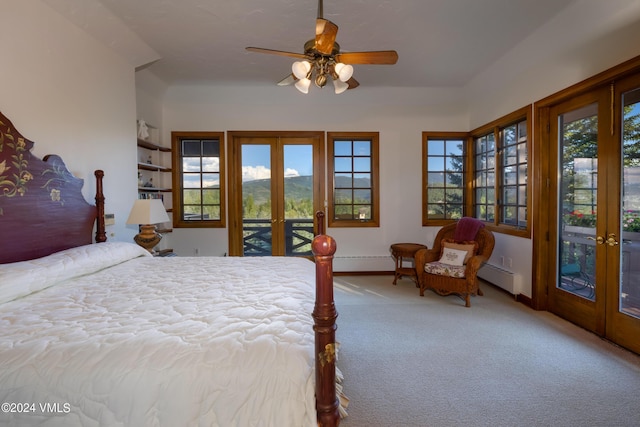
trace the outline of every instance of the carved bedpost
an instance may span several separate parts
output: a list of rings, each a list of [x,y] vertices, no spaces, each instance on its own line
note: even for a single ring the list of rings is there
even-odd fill
[[[315,237],[312,244],[312,249],[315,257],[316,267],[316,299],[313,314],[314,321],[316,362],[316,405],[318,420],[318,425],[322,427],[336,426],[340,423],[339,402],[336,392],[336,373],[335,368],[336,350],[335,337],[337,312],[335,308],[333,290],[333,275],[332,266],[333,256],[336,250],[335,240],[329,236],[323,234]]]
[[[103,192],[103,184],[102,180],[104,176],[104,172],[101,170],[96,170],[94,174],[96,178],[96,194],[95,198],[97,210],[97,217],[96,232],[95,239],[96,243],[101,243],[107,240],[104,214],[105,198]]]
[[[317,221],[317,234],[315,235],[321,235],[325,234],[324,225],[325,225],[324,221],[325,213],[322,211],[317,211],[315,217],[316,215]]]

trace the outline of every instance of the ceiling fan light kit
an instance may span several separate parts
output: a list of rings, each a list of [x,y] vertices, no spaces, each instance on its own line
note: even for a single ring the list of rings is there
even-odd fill
[[[308,93],[312,77],[316,86],[320,88],[324,87],[330,76],[333,81],[335,93],[339,94],[344,92],[348,89],[356,88],[359,84],[353,77],[354,70],[352,64],[387,64],[391,65],[397,62],[398,56],[396,52],[391,50],[385,51],[354,52],[340,53],[340,47],[336,40],[338,26],[332,22],[323,18],[323,1],[318,0],[318,16],[316,20],[316,38],[305,42],[303,54],[255,47],[246,47],[248,51],[286,56],[300,59],[292,64],[292,73],[279,82],[280,86],[292,84],[302,93]]]
[[[349,86],[346,82],[352,77],[353,71],[353,67],[342,63],[332,64],[331,61],[322,60],[323,58],[312,63],[308,61],[297,61],[292,64],[292,72],[297,80],[295,87],[303,93],[307,93],[314,71],[316,75],[314,81],[316,86],[321,88],[325,86],[327,82],[327,75],[331,75],[334,82],[335,92],[338,94],[344,92]]]

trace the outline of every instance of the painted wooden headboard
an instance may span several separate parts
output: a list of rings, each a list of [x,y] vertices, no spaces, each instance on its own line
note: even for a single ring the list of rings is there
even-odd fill
[[[16,130],[10,120],[0,113],[0,264],[20,261],[37,258],[69,248],[91,243],[96,218],[100,219],[96,228],[96,242],[106,241],[104,229],[104,197],[102,191],[102,171],[96,171],[97,188],[96,197],[96,207],[87,203],[82,194],[83,180],[75,177],[71,174],[60,157],[51,154],[40,159],[32,154],[34,143],[26,138]]]

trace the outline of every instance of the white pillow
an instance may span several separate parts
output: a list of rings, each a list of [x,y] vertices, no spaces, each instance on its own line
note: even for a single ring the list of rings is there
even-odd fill
[[[444,248],[441,259],[438,262],[442,263],[455,266],[462,266],[464,262],[467,251],[462,250],[458,250],[450,248]]]
[[[0,265],[0,303],[7,302],[44,289],[62,281],[83,275],[90,274],[108,267],[142,256],[151,256],[148,252],[136,244],[124,242],[105,242],[107,243],[92,244],[69,249],[40,258],[32,260]]]

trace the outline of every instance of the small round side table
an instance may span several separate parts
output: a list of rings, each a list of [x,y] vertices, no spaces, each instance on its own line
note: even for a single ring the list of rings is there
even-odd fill
[[[391,253],[395,261],[395,271],[393,285],[396,285],[397,280],[403,276],[411,276],[416,283],[419,287],[415,267],[404,267],[402,262],[406,259],[413,259],[417,251],[421,249],[427,249],[427,246],[421,244],[411,243],[396,243],[391,245]]]

